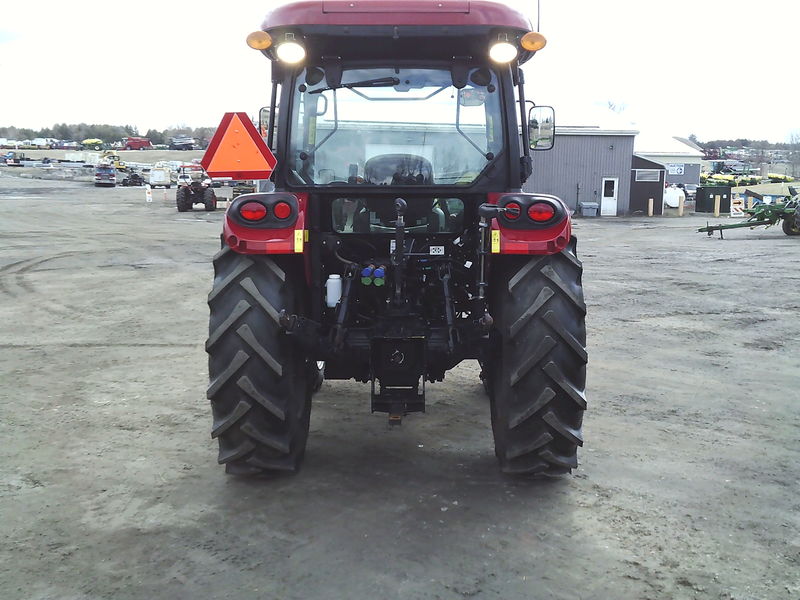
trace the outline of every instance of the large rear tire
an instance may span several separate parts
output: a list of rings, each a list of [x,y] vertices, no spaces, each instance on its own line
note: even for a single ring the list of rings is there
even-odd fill
[[[585,323],[586,308],[581,285],[582,266],[575,253],[576,241],[574,237],[563,252],[551,256],[523,257],[504,256],[492,275],[492,293],[490,311],[496,321],[491,335],[491,362],[488,366],[492,421],[496,454],[503,472],[531,476],[554,476],[568,473],[577,466],[577,447],[582,444],[582,418],[586,407],[585,388],[587,357]]]
[[[184,212],[189,211],[193,208],[192,198],[192,194],[187,192],[186,188],[180,186],[176,192],[176,203],[178,212]]]
[[[784,217],[782,220],[782,228],[784,233],[789,236],[800,235],[800,208],[798,208],[796,213],[792,216]]]
[[[209,360],[210,383],[207,394],[211,404],[213,416],[212,436],[219,441],[218,463],[225,464],[227,473],[244,475],[277,472],[297,472],[304,456],[308,433],[313,379],[309,374],[317,365],[305,359],[279,327],[278,314],[283,309],[292,314],[303,314],[303,265],[294,256],[241,256],[225,246],[214,258],[215,275],[213,288],[209,296],[210,315],[209,338],[206,344]]]
[[[217,199],[214,190],[209,187],[204,190],[203,197],[204,206],[206,211],[212,211],[216,210],[217,206]]]

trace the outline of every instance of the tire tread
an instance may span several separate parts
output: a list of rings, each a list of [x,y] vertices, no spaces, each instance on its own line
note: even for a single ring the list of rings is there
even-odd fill
[[[226,465],[226,473],[238,475],[253,475],[268,472],[297,472],[304,456],[309,424],[311,385],[307,373],[308,362],[282,331],[276,317],[281,309],[302,313],[302,295],[306,287],[300,275],[302,264],[297,257],[243,255],[224,247],[214,257],[215,280],[208,300],[211,313],[206,347],[209,357],[209,386],[207,392],[213,415],[211,434],[219,443],[218,463]]]
[[[496,454],[504,473],[534,477],[558,477],[577,467],[577,447],[583,445],[582,420],[586,407],[585,382],[587,358],[585,323],[586,308],[581,284],[582,266],[575,252],[576,241],[574,237],[563,252],[554,255],[527,257],[502,257],[498,268],[494,267],[491,284],[490,311],[495,320],[495,328],[490,336],[491,356],[485,367],[489,383]]]

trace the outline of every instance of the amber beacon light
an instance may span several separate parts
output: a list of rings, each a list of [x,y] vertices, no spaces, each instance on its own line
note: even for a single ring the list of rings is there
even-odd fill
[[[272,46],[272,37],[267,33],[263,31],[256,31],[249,34],[246,39],[246,42],[249,47],[256,50],[265,50]]]
[[[537,32],[529,32],[524,34],[520,40],[520,46],[527,51],[538,51],[545,47],[547,43],[546,37]]]

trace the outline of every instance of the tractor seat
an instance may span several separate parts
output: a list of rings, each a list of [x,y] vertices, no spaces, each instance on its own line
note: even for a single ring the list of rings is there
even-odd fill
[[[428,185],[433,184],[432,164],[424,157],[411,154],[385,154],[372,157],[366,161],[364,169],[365,179],[368,183],[379,185]]]

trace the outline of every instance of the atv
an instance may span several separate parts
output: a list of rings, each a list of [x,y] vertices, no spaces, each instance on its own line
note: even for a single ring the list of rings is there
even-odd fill
[[[141,174],[135,172],[131,172],[122,180],[121,185],[126,187],[133,186],[145,186],[145,181]]]

